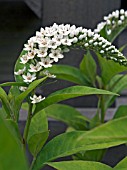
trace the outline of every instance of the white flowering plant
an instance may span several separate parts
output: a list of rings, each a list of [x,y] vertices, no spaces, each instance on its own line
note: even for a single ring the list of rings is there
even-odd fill
[[[126,84],[125,80],[126,76],[116,74],[127,70],[127,59],[115,46],[111,44],[112,40],[126,27],[127,16],[125,11],[122,10],[111,13],[113,14],[105,18],[105,22],[97,27],[94,31],[73,25],[67,24],[66,25],[62,24],[60,25],[54,24],[50,27],[41,28],[41,30],[36,32],[36,35],[30,38],[24,46],[23,50],[15,65],[14,76],[15,74],[15,82],[8,82],[0,85],[0,97],[2,105],[0,112],[0,169],[6,170],[8,169],[17,170],[41,170],[46,164],[60,170],[68,170],[91,169],[95,170],[102,169],[109,170],[113,168],[98,162],[92,162],[95,161],[100,161],[105,149],[110,147],[119,145],[127,142],[127,118],[125,114],[119,118],[119,116],[107,123],[104,123],[105,113],[107,108],[122,89],[125,88]],[[56,104],[61,101],[80,96],[91,95],[95,94],[98,98],[98,107],[96,115],[92,120],[80,114],[76,109],[66,105]],[[75,47],[81,48],[87,51],[87,52],[80,65],[80,70],[69,66],[53,65],[64,57],[64,53]],[[74,82],[77,85],[56,91],[48,96],[37,95],[37,88],[47,83],[47,79],[58,78]],[[66,132],[53,138],[52,140],[46,143],[49,135],[48,122],[48,117],[53,117],[66,123],[72,128]],[[19,132],[19,118],[21,108],[26,109],[28,112],[23,135]],[[94,51],[97,54],[102,71],[101,76],[96,74],[96,64],[89,51],[90,50]],[[78,160],[51,163],[51,161],[61,157],[69,156],[73,154],[73,158]],[[33,157],[33,161],[29,167],[25,155],[27,148]],[[121,169],[126,164],[127,160],[125,159],[116,166],[114,170]],[[8,93],[4,91],[3,86],[10,86],[10,89]],[[106,38],[108,34],[111,38]],[[122,88],[120,85],[122,80]]]

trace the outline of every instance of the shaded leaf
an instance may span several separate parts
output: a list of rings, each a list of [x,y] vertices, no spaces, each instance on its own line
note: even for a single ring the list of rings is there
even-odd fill
[[[93,129],[93,130],[85,132],[85,133],[82,131],[75,131],[67,133],[62,134],[54,138],[49,142],[48,142],[38,155],[33,167],[33,170],[38,170],[42,167],[43,167],[45,163],[56,159],[60,157],[63,157],[68,156],[74,154],[78,152],[90,150],[102,149],[107,148],[125,143],[127,142],[127,117],[123,117],[125,118],[122,118],[110,121],[109,122],[102,125]],[[116,132],[117,130],[117,134]]]
[[[9,117],[11,117],[13,114],[12,109],[8,100],[8,97],[5,91],[0,87],[0,98],[2,102],[3,106],[4,109]]]
[[[83,75],[81,71],[75,67],[66,65],[54,65],[50,68],[48,68],[49,72],[56,75],[57,78],[60,79],[66,80],[77,84],[84,85],[90,85],[90,83],[87,78]]]
[[[59,90],[51,94],[43,101],[39,103],[38,102],[35,109],[35,113],[36,113],[45,108],[48,106],[61,101],[72,98],[80,96],[82,96],[96,94],[103,94],[112,95],[116,95],[116,94],[111,92],[99,89],[89,87],[85,86],[71,86],[73,87],[64,88],[66,89]]]
[[[61,104],[54,104],[44,109],[48,117],[50,117],[63,122],[67,124],[67,125],[72,127],[78,130],[85,130],[87,127],[87,122],[91,121],[90,120],[84,116],[82,115],[81,114],[81,113],[74,108],[67,105]]]
[[[121,105],[123,106],[119,106],[119,107],[116,111],[114,116],[113,119],[116,119],[122,117],[127,116],[127,105]]]
[[[80,69],[85,76],[85,78],[86,76],[88,80],[93,84],[95,84],[96,74],[97,68],[96,63],[91,54],[88,50],[87,52],[84,56],[80,64]]]
[[[118,75],[114,76],[108,85],[108,89],[113,92],[115,93],[119,93],[123,90],[127,88],[127,75]],[[115,100],[116,97],[114,96],[105,96],[105,102],[106,108],[107,108],[112,105]]]
[[[102,80],[105,85],[108,84],[108,83],[111,79],[112,77],[119,73],[124,72],[122,71],[127,71],[127,67],[121,65],[111,60],[106,60],[104,57],[103,59],[99,53],[98,56],[99,64],[101,68],[101,76]]]
[[[0,165],[3,170],[17,170],[17,166],[18,168],[18,170],[28,170],[25,156],[24,155],[23,151],[20,145],[18,144],[16,139],[10,131],[8,127],[0,116]]]
[[[104,164],[97,162],[80,161],[79,161],[65,161],[61,162],[58,162],[48,163],[48,165],[58,170],[112,170],[112,168]]]
[[[44,111],[41,111],[33,117],[32,118],[30,126],[28,136],[28,140],[27,138],[29,149],[34,156],[36,156],[39,151],[41,150],[47,139],[49,134],[48,127],[48,121],[46,115]]]
[[[127,168],[127,157],[126,157],[116,165],[113,169],[114,170],[126,170]]]

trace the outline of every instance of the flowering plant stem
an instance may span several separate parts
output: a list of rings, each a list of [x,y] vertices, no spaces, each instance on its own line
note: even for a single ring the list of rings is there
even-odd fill
[[[26,149],[26,143],[28,135],[30,125],[32,116],[32,110],[33,104],[31,103],[29,103],[29,106],[28,115],[25,127],[23,136],[23,140],[24,150]]]
[[[105,107],[104,96],[102,94],[100,102],[101,116],[101,122],[104,123],[105,117]]]

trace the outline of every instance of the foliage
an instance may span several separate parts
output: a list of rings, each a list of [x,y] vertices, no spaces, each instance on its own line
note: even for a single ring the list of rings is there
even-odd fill
[[[127,60],[121,52],[127,46],[125,45],[120,48],[120,51],[114,47],[111,43],[127,25],[127,12],[123,10],[116,11],[106,17],[104,22],[98,25],[94,32],[81,27],[71,26],[69,24],[63,25],[64,24],[59,25],[55,24],[50,27],[43,28],[33,37],[28,40],[23,49],[15,65],[15,78],[16,82],[8,82],[0,85],[0,98],[2,106],[0,110],[0,169],[5,170],[10,169],[14,170],[18,168],[20,170],[39,170],[47,164],[58,170],[80,170],[78,169],[96,170],[100,169],[107,170],[123,170],[127,168],[127,158],[121,161],[116,167],[112,168],[101,163],[100,162],[104,155],[107,148],[127,143],[127,106],[120,106],[111,120],[105,124],[105,117],[107,109],[111,106],[120,92],[127,87],[127,74],[119,74],[127,71]],[[70,106],[57,103],[65,100],[86,95],[96,95],[98,99],[98,106],[94,117],[90,119],[84,116],[77,110]],[[55,78],[69,81],[75,83],[75,85],[54,92],[45,98],[43,95],[38,96],[36,94],[37,88],[43,85],[46,85],[49,78]],[[64,57],[64,52],[76,47],[80,47],[86,50],[86,52],[78,68],[66,65],[51,65],[55,62]],[[48,117],[61,121],[67,124],[68,128],[66,132],[55,137],[51,140],[47,142],[50,131],[48,124]],[[24,133],[20,135],[19,126],[19,117],[21,108],[27,110],[27,119],[25,123]],[[25,155],[27,148],[33,157],[33,161],[29,168],[28,167]],[[51,163],[53,160],[71,155],[74,161],[55,162]],[[7,94],[2,87],[9,85],[10,89]],[[92,55],[91,50],[95,53],[98,60],[98,66],[95,59]],[[99,75],[97,71],[99,66],[101,72]]]

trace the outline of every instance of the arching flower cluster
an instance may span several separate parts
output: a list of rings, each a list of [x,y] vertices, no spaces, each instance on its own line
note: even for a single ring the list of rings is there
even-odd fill
[[[121,53],[109,42],[98,34],[93,32],[89,29],[90,30],[80,27],[76,27],[75,25],[65,24],[67,25],[61,24],[62,25],[53,24],[53,26],[43,28],[42,27],[40,31],[37,31],[35,36],[31,37],[25,45],[23,50],[24,54],[20,56],[20,64],[22,69],[17,70],[15,71],[15,75],[20,77],[26,84],[30,84],[33,81],[39,77],[39,73],[43,71],[43,75],[45,75],[51,78],[55,78],[55,76],[44,70],[45,68],[52,67],[53,62],[57,62],[64,57],[64,52],[68,52],[70,48],[79,47],[80,47],[84,49],[91,49],[99,53],[104,57],[107,59],[114,60],[114,61],[124,65],[127,65],[127,61],[123,54]],[[26,87],[20,87],[21,92],[22,91],[26,91]]]
[[[114,11],[110,14],[108,16],[104,16],[104,22],[102,22],[98,24],[96,29],[94,31],[95,33],[99,33],[106,25],[107,32],[107,35],[110,35],[111,33],[116,27],[120,26],[124,27],[122,26],[127,25],[127,11],[124,11],[124,9],[119,10],[121,11],[118,10]]]

